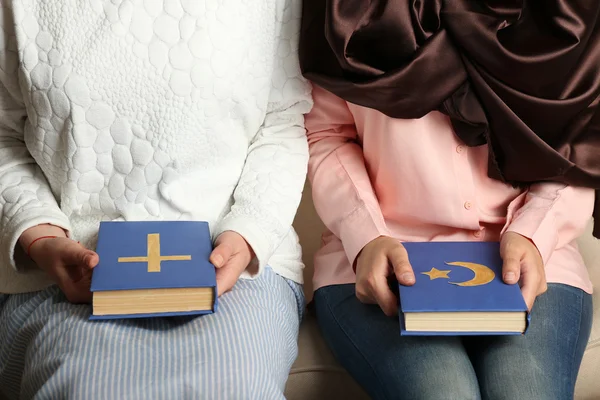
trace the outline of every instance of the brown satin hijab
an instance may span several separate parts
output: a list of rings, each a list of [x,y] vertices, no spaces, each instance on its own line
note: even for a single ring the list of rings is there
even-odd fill
[[[469,147],[489,143],[490,153],[489,176],[516,185],[525,185],[542,181],[557,181],[596,189],[594,236],[600,237],[600,0],[304,0],[302,29],[300,39],[300,64],[305,77],[349,102],[374,109],[394,118],[419,118],[436,109],[449,116],[456,133]]]

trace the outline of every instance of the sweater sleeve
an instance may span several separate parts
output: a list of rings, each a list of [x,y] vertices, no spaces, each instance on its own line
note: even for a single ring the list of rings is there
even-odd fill
[[[52,224],[69,231],[69,221],[60,209],[48,183],[39,167],[29,152],[24,139],[24,130],[27,123],[27,115],[20,89],[18,72],[19,56],[10,9],[5,7],[0,7],[0,269],[11,268],[16,269],[14,251],[20,236],[26,229],[41,224]]]
[[[304,126],[304,114],[310,111],[312,104],[309,84],[301,75],[297,53],[301,12],[301,0],[285,0],[278,12],[276,46],[274,50],[275,63],[266,115],[260,130],[251,143],[243,170],[234,194],[234,202],[230,211],[216,227],[213,234],[218,235],[225,231],[233,231],[242,235],[255,252],[259,274],[290,230],[300,201],[306,175],[308,156],[308,149]]]

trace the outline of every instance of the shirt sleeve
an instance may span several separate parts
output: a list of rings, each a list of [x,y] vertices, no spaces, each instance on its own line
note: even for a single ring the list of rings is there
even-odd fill
[[[15,248],[22,233],[29,228],[41,224],[52,224],[62,228],[68,232],[70,228],[68,219],[61,210],[43,173],[29,152],[24,139],[24,128],[27,121],[27,113],[21,94],[18,74],[19,56],[10,7],[0,7],[0,268],[15,268]]]
[[[310,156],[309,165],[309,174],[316,211],[324,223],[341,241],[348,259],[353,266],[357,256],[365,245],[379,236],[390,235],[366,167],[362,149],[359,144],[354,119],[344,100],[315,85],[313,91],[314,107],[307,117],[306,122]]]
[[[540,183],[533,185],[524,193],[512,202],[509,206],[507,222],[502,232],[512,231],[530,239],[537,246],[545,265],[554,251],[570,243],[582,235],[591,218],[594,205],[594,189],[570,186],[558,183]]]
[[[255,253],[259,274],[290,230],[299,204],[306,177],[308,157],[308,148],[305,134],[304,115],[311,110],[312,104],[310,85],[301,75],[298,57],[298,46],[301,12],[301,0],[288,0],[279,2],[282,6],[278,12],[277,45],[273,50],[275,55],[275,63],[266,115],[261,128],[250,145],[245,165],[234,194],[234,201],[231,209],[214,230],[216,236],[225,231],[234,231],[243,236]]]

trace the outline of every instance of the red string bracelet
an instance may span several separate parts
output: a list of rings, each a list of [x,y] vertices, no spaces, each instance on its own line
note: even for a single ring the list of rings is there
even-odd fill
[[[30,256],[30,251],[33,244],[40,240],[44,239],[57,238],[57,236],[43,236],[37,238],[30,243],[27,250],[27,255]]]

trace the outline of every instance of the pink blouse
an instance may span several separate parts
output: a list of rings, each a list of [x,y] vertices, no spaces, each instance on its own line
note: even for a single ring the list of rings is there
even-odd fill
[[[584,230],[593,212],[594,193],[592,189],[568,186],[557,183],[534,184],[525,192],[487,177],[488,146],[468,147],[454,134],[449,119],[439,112],[432,112],[420,119],[408,120],[390,118],[380,112],[348,103],[316,85],[313,92],[315,104],[306,121],[310,151],[309,173],[316,210],[328,229],[322,240],[322,246],[315,256],[314,287],[356,282],[352,266],[362,248],[375,238],[385,235],[404,241],[498,241],[503,231],[513,231],[531,239],[540,251],[545,264],[547,281],[568,284],[592,293],[592,285],[575,240]]]

